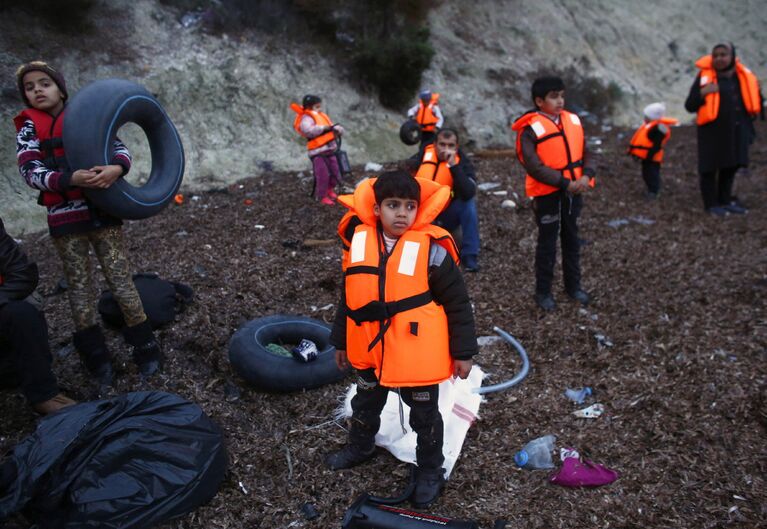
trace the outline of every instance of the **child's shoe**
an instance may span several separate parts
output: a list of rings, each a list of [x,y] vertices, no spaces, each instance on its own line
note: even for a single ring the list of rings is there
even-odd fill
[[[334,190],[329,188],[327,192],[326,196],[333,200],[337,199],[338,195],[334,192]]]
[[[556,308],[556,304],[551,294],[545,294],[537,293],[533,296],[536,303],[543,311],[548,312],[552,311]]]
[[[417,474],[415,488],[410,498],[412,505],[417,508],[426,508],[439,498],[445,486],[444,472],[444,468],[430,469],[417,468]]]
[[[85,329],[75,332],[73,336],[73,344],[83,360],[92,378],[96,380],[101,386],[111,386],[113,382],[113,370],[111,362],[111,354],[108,349],[106,343],[105,338],[101,329],[98,325],[94,325]]]
[[[372,459],[375,455],[375,446],[369,451],[365,451],[351,444],[348,444],[339,450],[328,454],[325,458],[325,463],[328,468],[332,470],[338,470],[350,468]]]
[[[590,300],[589,294],[579,288],[572,291],[567,291],[567,295],[572,299],[578,302],[583,306],[587,306]]]
[[[334,205],[335,203],[335,201],[327,196],[325,197],[324,197],[319,201],[323,204],[328,205]]]
[[[125,341],[133,347],[133,358],[139,369],[141,375],[147,377],[151,376],[161,370],[164,358],[162,351],[155,337],[148,319],[143,322],[131,327],[125,327],[122,331]]]

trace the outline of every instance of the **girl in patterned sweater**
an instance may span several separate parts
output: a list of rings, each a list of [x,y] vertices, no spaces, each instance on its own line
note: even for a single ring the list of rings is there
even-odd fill
[[[108,285],[123,312],[127,326],[122,330],[126,341],[133,346],[133,357],[143,376],[150,376],[160,369],[163,358],[131,276],[122,241],[122,221],[95,207],[82,192],[84,188],[105,189],[130,170],[131,158],[126,146],[117,138],[114,143],[114,153],[110,164],[72,171],[67,164],[62,132],[68,94],[63,76],[44,62],[35,61],[23,65],[17,70],[16,77],[19,90],[26,107],[13,119],[17,129],[17,158],[20,172],[29,186],[41,192],[38,201],[47,208],[50,235],[61,258],[68,287],[68,295],[75,326],[74,344],[90,373],[100,384],[111,385],[113,376],[110,354],[95,315],[94,282],[89,254],[92,247]]]

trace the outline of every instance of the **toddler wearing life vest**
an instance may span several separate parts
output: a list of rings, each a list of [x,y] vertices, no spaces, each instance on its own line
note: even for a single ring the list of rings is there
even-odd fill
[[[577,221],[583,205],[582,194],[594,186],[595,170],[584,139],[584,133],[579,116],[564,109],[565,89],[563,81],[557,77],[543,77],[535,80],[532,86],[532,98],[536,108],[529,111],[513,122],[511,129],[517,133],[516,142],[517,158],[526,170],[525,187],[527,196],[531,197],[538,233],[535,261],[536,286],[534,300],[543,311],[552,311],[556,306],[551,291],[558,240],[561,228],[562,262],[565,290],[568,296],[585,306],[589,301],[589,296],[581,287],[580,250]]]
[[[444,122],[444,118],[440,109],[439,104],[440,94],[431,92],[429,89],[424,89],[419,94],[417,103],[407,111],[407,117],[413,119],[419,124],[421,132],[421,140],[419,150],[419,155],[422,154],[427,145],[434,143],[437,131],[441,129]]]
[[[650,199],[656,199],[661,187],[660,166],[664,156],[663,148],[672,135],[670,127],[679,123],[676,119],[665,117],[665,105],[660,102],[648,104],[643,110],[644,122],[634,134],[630,141],[627,153],[640,160],[642,176],[647,188],[646,197]]]
[[[21,97],[26,107],[14,119],[17,131],[17,159],[21,175],[29,186],[39,191],[38,202],[46,207],[50,235],[61,259],[68,286],[67,292],[75,327],[73,341],[91,375],[102,385],[111,385],[113,376],[110,353],[95,315],[94,282],[89,251],[93,249],[108,285],[123,312],[127,326],[122,331],[125,339],[133,348],[133,358],[143,376],[150,376],[160,369],[163,357],[132,279],[122,240],[122,221],[95,207],[83,193],[83,188],[106,189],[129,171],[131,163],[130,153],[122,142],[115,139],[111,164],[86,168],[70,168],[67,163],[62,133],[68,95],[63,76],[44,62],[34,61],[18,67],[16,78]]]
[[[375,456],[374,439],[380,425],[380,415],[390,391],[395,391],[411,409],[409,424],[417,436],[416,456],[418,468],[415,490],[409,499],[416,507],[424,507],[435,501],[444,489],[443,422],[438,406],[439,383],[453,376],[466,378],[472,367],[472,358],[478,351],[471,303],[457,261],[457,249],[449,233],[431,223],[450,197],[449,188],[432,181],[416,178],[403,171],[393,171],[361,183],[353,194],[339,197],[339,201],[350,208],[339,224],[339,233],[344,245],[342,264],[345,279],[330,341],[336,348],[336,360],[340,369],[354,367],[357,377],[357,392],[351,403],[353,411],[348,442],[343,448],[327,455],[325,462],[333,470],[353,467]]]
[[[296,114],[293,125],[296,132],[306,139],[309,158],[312,162],[314,181],[314,195],[324,205],[334,205],[337,196],[334,190],[341,179],[341,175],[337,159],[335,155],[338,148],[336,137],[345,134],[342,126],[333,123],[329,116],[322,111],[322,100],[319,96],[307,95],[303,98],[302,106],[292,103],[291,108]]]

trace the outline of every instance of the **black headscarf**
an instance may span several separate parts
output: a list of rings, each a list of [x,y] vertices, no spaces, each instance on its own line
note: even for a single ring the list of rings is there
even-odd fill
[[[726,43],[722,42],[715,45],[712,49],[712,54],[715,49],[722,47],[731,50],[731,61],[726,68],[723,69],[724,72],[729,71],[735,67],[736,53],[736,49],[733,43],[731,42]]]

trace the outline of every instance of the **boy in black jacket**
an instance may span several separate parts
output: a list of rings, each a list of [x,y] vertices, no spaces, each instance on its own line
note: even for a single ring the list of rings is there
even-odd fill
[[[438,406],[439,383],[453,376],[468,377],[477,346],[471,303],[457,263],[457,250],[448,232],[429,223],[442,209],[450,194],[449,188],[430,181],[412,177],[404,171],[395,171],[361,182],[353,196],[343,196],[338,199],[351,209],[339,223],[339,233],[344,243],[343,267],[345,279],[330,341],[337,348],[336,361],[341,370],[353,366],[357,373],[357,393],[351,402],[353,411],[348,445],[326,457],[326,464],[333,470],[352,467],[374,457],[374,439],[380,425],[380,416],[390,390],[395,390],[410,408],[410,425],[417,436],[416,456],[418,471],[415,489],[410,499],[418,507],[425,507],[437,499],[444,487],[443,422]]]
[[[27,400],[34,410],[43,415],[54,412],[76,402],[61,394],[51,368],[52,359],[48,342],[47,326],[44,316],[35,306],[31,297],[38,283],[38,270],[36,264],[30,262],[14,240],[6,232],[0,218],[0,356],[10,364],[10,374],[3,373],[3,379],[10,381],[19,386]]]

